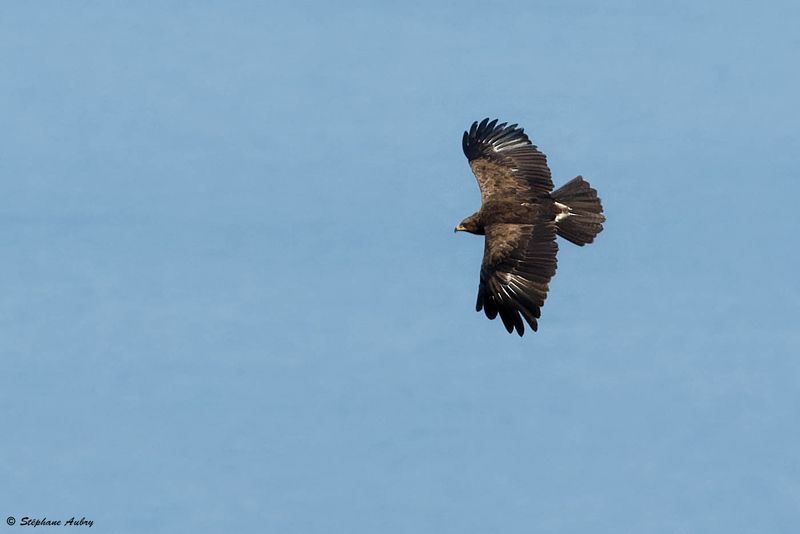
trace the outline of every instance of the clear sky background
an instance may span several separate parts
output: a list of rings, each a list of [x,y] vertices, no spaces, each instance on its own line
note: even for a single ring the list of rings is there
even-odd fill
[[[0,13],[0,363],[0,517],[90,518],[101,532],[427,533],[795,533],[800,531],[800,254],[798,250],[800,42],[798,2],[638,2],[602,2],[112,2],[6,3]],[[609,221],[596,243],[580,249],[564,241],[539,332],[520,339],[474,311],[483,238],[453,232],[454,225],[479,207],[478,189],[460,148],[461,131],[485,115],[520,123],[548,156],[557,186],[580,172],[600,191]]]

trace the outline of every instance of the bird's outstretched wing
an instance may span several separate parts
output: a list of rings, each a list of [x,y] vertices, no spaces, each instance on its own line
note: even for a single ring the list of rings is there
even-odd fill
[[[530,200],[546,195],[553,189],[551,174],[544,154],[533,145],[524,131],[515,124],[508,126],[504,123],[498,124],[496,119],[491,121],[487,118],[480,122],[473,123],[469,131],[463,132],[462,147],[480,187],[483,204],[492,199],[505,198],[515,198],[521,201]]]
[[[485,250],[481,269],[476,311],[484,310],[487,317],[492,320],[499,314],[508,332],[516,331],[521,337],[524,332],[523,318],[535,332],[538,328],[537,322],[549,288],[549,282],[555,273],[557,251],[555,222],[543,221],[536,224],[493,224],[485,227]]]

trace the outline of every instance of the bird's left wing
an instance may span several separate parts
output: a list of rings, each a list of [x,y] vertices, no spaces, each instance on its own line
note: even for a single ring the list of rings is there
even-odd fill
[[[555,222],[544,221],[536,224],[491,224],[485,228],[485,250],[481,269],[476,311],[484,310],[487,317],[492,320],[499,314],[508,332],[516,331],[521,337],[524,332],[522,316],[535,332],[538,328],[537,322],[549,289],[549,282],[555,273],[557,249]]]
[[[496,119],[490,122],[488,118],[480,122],[473,123],[469,131],[463,132],[462,147],[479,184],[483,204],[492,199],[507,198],[515,198],[521,201],[530,200],[547,195],[554,187],[545,155],[533,145],[524,131],[515,124],[508,126],[504,123],[498,124]]]

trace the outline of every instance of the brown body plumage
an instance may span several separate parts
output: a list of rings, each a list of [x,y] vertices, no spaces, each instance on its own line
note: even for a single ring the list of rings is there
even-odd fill
[[[485,248],[476,307],[491,319],[499,315],[509,333],[516,331],[521,337],[524,332],[523,318],[535,332],[550,282],[556,270],[556,234],[580,246],[591,242],[600,231],[605,220],[601,203],[595,191],[580,175],[555,191],[545,156],[532,144],[523,130],[515,125],[507,126],[485,118],[481,123],[475,122],[463,137],[463,150],[478,181],[482,200],[481,209],[460,223],[455,229],[485,236]]]

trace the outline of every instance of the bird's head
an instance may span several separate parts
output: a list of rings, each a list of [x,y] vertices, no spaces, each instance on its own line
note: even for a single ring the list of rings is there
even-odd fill
[[[455,232],[463,231],[478,235],[484,235],[484,228],[480,221],[477,213],[465,219],[455,227]]]

